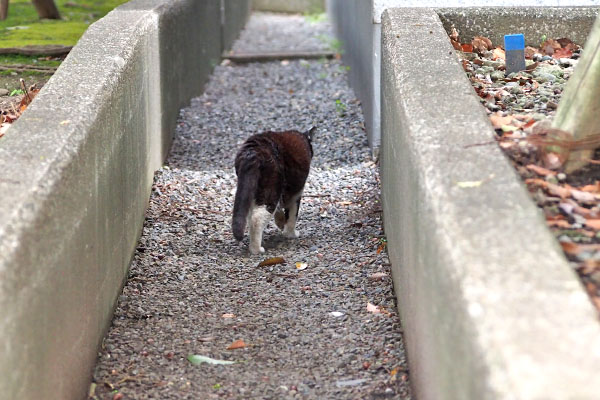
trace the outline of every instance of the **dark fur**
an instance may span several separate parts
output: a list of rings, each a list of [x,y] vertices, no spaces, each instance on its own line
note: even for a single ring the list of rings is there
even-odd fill
[[[309,172],[310,164],[313,153],[311,142],[315,127],[309,131],[302,133],[297,131],[269,132],[254,135],[247,139],[238,152],[235,161],[235,166],[238,182],[233,212],[232,228],[234,236],[238,241],[243,239],[248,214],[253,200],[257,206],[265,205],[269,213],[273,214],[278,205],[284,209],[286,222],[289,217],[289,213],[286,206],[290,198],[302,190]]]

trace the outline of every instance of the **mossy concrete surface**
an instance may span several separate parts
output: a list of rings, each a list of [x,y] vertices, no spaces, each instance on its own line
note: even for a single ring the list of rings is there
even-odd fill
[[[321,13],[325,11],[325,0],[252,0],[252,9],[259,11],[284,12],[285,13],[299,13],[310,14]]]
[[[135,0],[116,9],[91,26],[28,109],[0,140],[0,270],[0,396],[23,399],[82,399],[86,395],[99,344],[110,321],[114,305],[123,283],[142,225],[155,169],[160,166],[169,147],[179,108],[201,92],[208,75],[223,51],[221,27],[223,5],[220,0],[200,1]],[[238,28],[243,24],[235,20],[228,26],[226,20],[223,29]],[[247,0],[230,0],[247,9]]]
[[[479,145],[493,140],[494,132],[457,58],[436,11],[425,8],[388,9],[383,15],[382,36],[382,127],[381,172],[385,231],[404,331],[413,387],[418,399],[580,399],[597,399],[600,392],[600,323],[588,296],[513,169],[496,145]],[[544,22],[532,18],[531,25]]]

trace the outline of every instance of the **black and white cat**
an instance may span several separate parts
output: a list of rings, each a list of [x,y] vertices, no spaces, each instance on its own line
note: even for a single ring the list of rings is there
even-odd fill
[[[276,224],[287,238],[296,238],[300,235],[295,229],[302,192],[309,172],[313,152],[311,141],[316,128],[314,127],[306,132],[291,131],[277,132],[266,132],[249,137],[240,148],[235,159],[235,166],[238,182],[233,211],[232,228],[234,236],[239,242],[243,239],[245,227],[249,225],[249,249],[252,254],[257,254],[265,251],[262,245],[262,233],[274,213]]]

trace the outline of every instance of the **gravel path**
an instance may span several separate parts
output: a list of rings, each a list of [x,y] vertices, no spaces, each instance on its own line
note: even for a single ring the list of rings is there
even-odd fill
[[[284,61],[239,65],[224,63],[216,68],[203,96],[193,100],[191,106],[182,111],[175,142],[167,164],[156,175],[142,236],[94,373],[95,394],[98,399],[327,399],[410,398],[406,363],[388,262],[384,247],[377,166],[370,159],[360,106],[346,82],[346,68],[338,61]],[[264,255],[250,256],[247,250],[247,237],[240,246],[233,238],[230,226],[232,204],[236,181],[233,165],[236,150],[246,137],[265,129],[306,129],[315,124],[319,129],[313,143],[315,154],[300,211],[298,226],[301,237],[296,240],[284,240],[273,223],[265,230]],[[274,48],[295,48],[294,40],[330,30],[328,23],[308,24],[300,17],[268,14],[254,14],[236,49],[258,50],[262,44],[255,37],[268,30],[277,41]],[[231,365],[191,364],[189,354],[238,362]],[[283,257],[286,263],[258,268],[258,263],[269,257]],[[229,345],[241,339],[245,347],[228,350]],[[293,31],[294,35],[272,34],[278,29]],[[296,268],[298,261],[307,264],[305,269]]]

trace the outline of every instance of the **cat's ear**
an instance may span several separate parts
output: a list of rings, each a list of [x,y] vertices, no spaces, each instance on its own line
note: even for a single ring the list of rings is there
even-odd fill
[[[309,142],[310,140],[311,142],[314,135],[317,131],[317,129],[314,125],[311,129],[303,133],[308,137]]]

